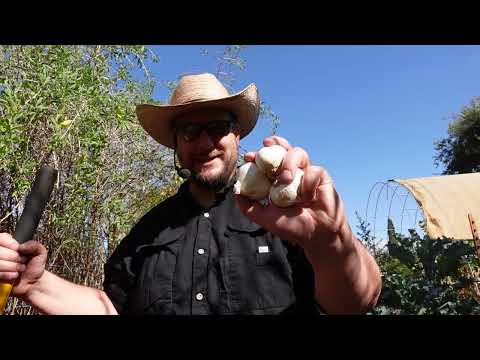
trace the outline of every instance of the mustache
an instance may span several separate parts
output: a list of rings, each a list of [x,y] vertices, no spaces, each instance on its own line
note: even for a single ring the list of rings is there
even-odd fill
[[[201,160],[199,161],[209,160],[217,157],[223,155],[223,152],[217,152],[219,151],[211,153],[203,154],[198,154],[193,157],[194,160]]]

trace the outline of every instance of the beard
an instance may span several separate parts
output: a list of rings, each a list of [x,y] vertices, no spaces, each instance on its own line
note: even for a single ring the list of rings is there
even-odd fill
[[[210,190],[217,192],[225,188],[230,185],[235,178],[234,174],[236,170],[236,157],[232,156],[230,160],[224,167],[222,172],[214,177],[207,177],[200,173],[192,171],[192,181],[196,183],[199,186],[205,189]]]

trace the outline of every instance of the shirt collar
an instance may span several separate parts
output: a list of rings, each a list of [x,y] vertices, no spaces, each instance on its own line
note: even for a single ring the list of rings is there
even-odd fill
[[[193,197],[189,188],[189,182],[188,180],[181,184],[178,193],[180,200],[180,210],[185,219],[195,216],[207,210],[213,209],[218,210],[220,216],[216,217],[216,221],[236,230],[251,232],[261,229],[262,227],[248,219],[241,211],[234,198],[233,189],[233,185],[231,184],[225,188],[225,191],[217,193],[217,198],[215,203],[210,209],[206,209],[199,205]]]

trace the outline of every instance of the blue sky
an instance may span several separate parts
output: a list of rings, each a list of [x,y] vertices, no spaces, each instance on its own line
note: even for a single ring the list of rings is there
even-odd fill
[[[433,166],[434,141],[446,136],[451,117],[469,103],[473,97],[480,96],[480,46],[279,46],[251,45],[241,53],[246,62],[246,70],[236,72],[235,90],[240,90],[252,82],[256,83],[262,97],[282,121],[277,132],[292,143],[307,150],[313,163],[323,166],[330,172],[345,203],[351,224],[355,229],[357,222],[353,212],[365,213],[369,191],[375,183],[394,178],[424,177],[439,174],[442,169]],[[175,79],[182,73],[215,72],[217,65],[213,55],[224,46],[183,46],[154,46],[155,51],[160,57],[160,63],[153,65],[154,75],[158,81]],[[262,139],[270,133],[267,121],[262,119],[254,132],[242,141],[242,146],[250,150],[259,149]],[[160,100],[167,100],[167,89],[157,86],[154,97]],[[210,56],[201,56],[201,48],[208,49]]]

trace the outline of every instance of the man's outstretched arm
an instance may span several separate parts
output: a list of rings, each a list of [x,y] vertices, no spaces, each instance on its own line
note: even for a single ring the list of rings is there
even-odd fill
[[[118,314],[116,309],[104,291],[84,286],[78,285],[63,279],[46,270],[45,266],[47,257],[47,251],[43,245],[35,241],[29,241],[21,245],[9,234],[0,232],[0,282],[13,282],[12,295],[17,297],[28,303],[43,314],[62,315],[73,314],[110,315]]]

